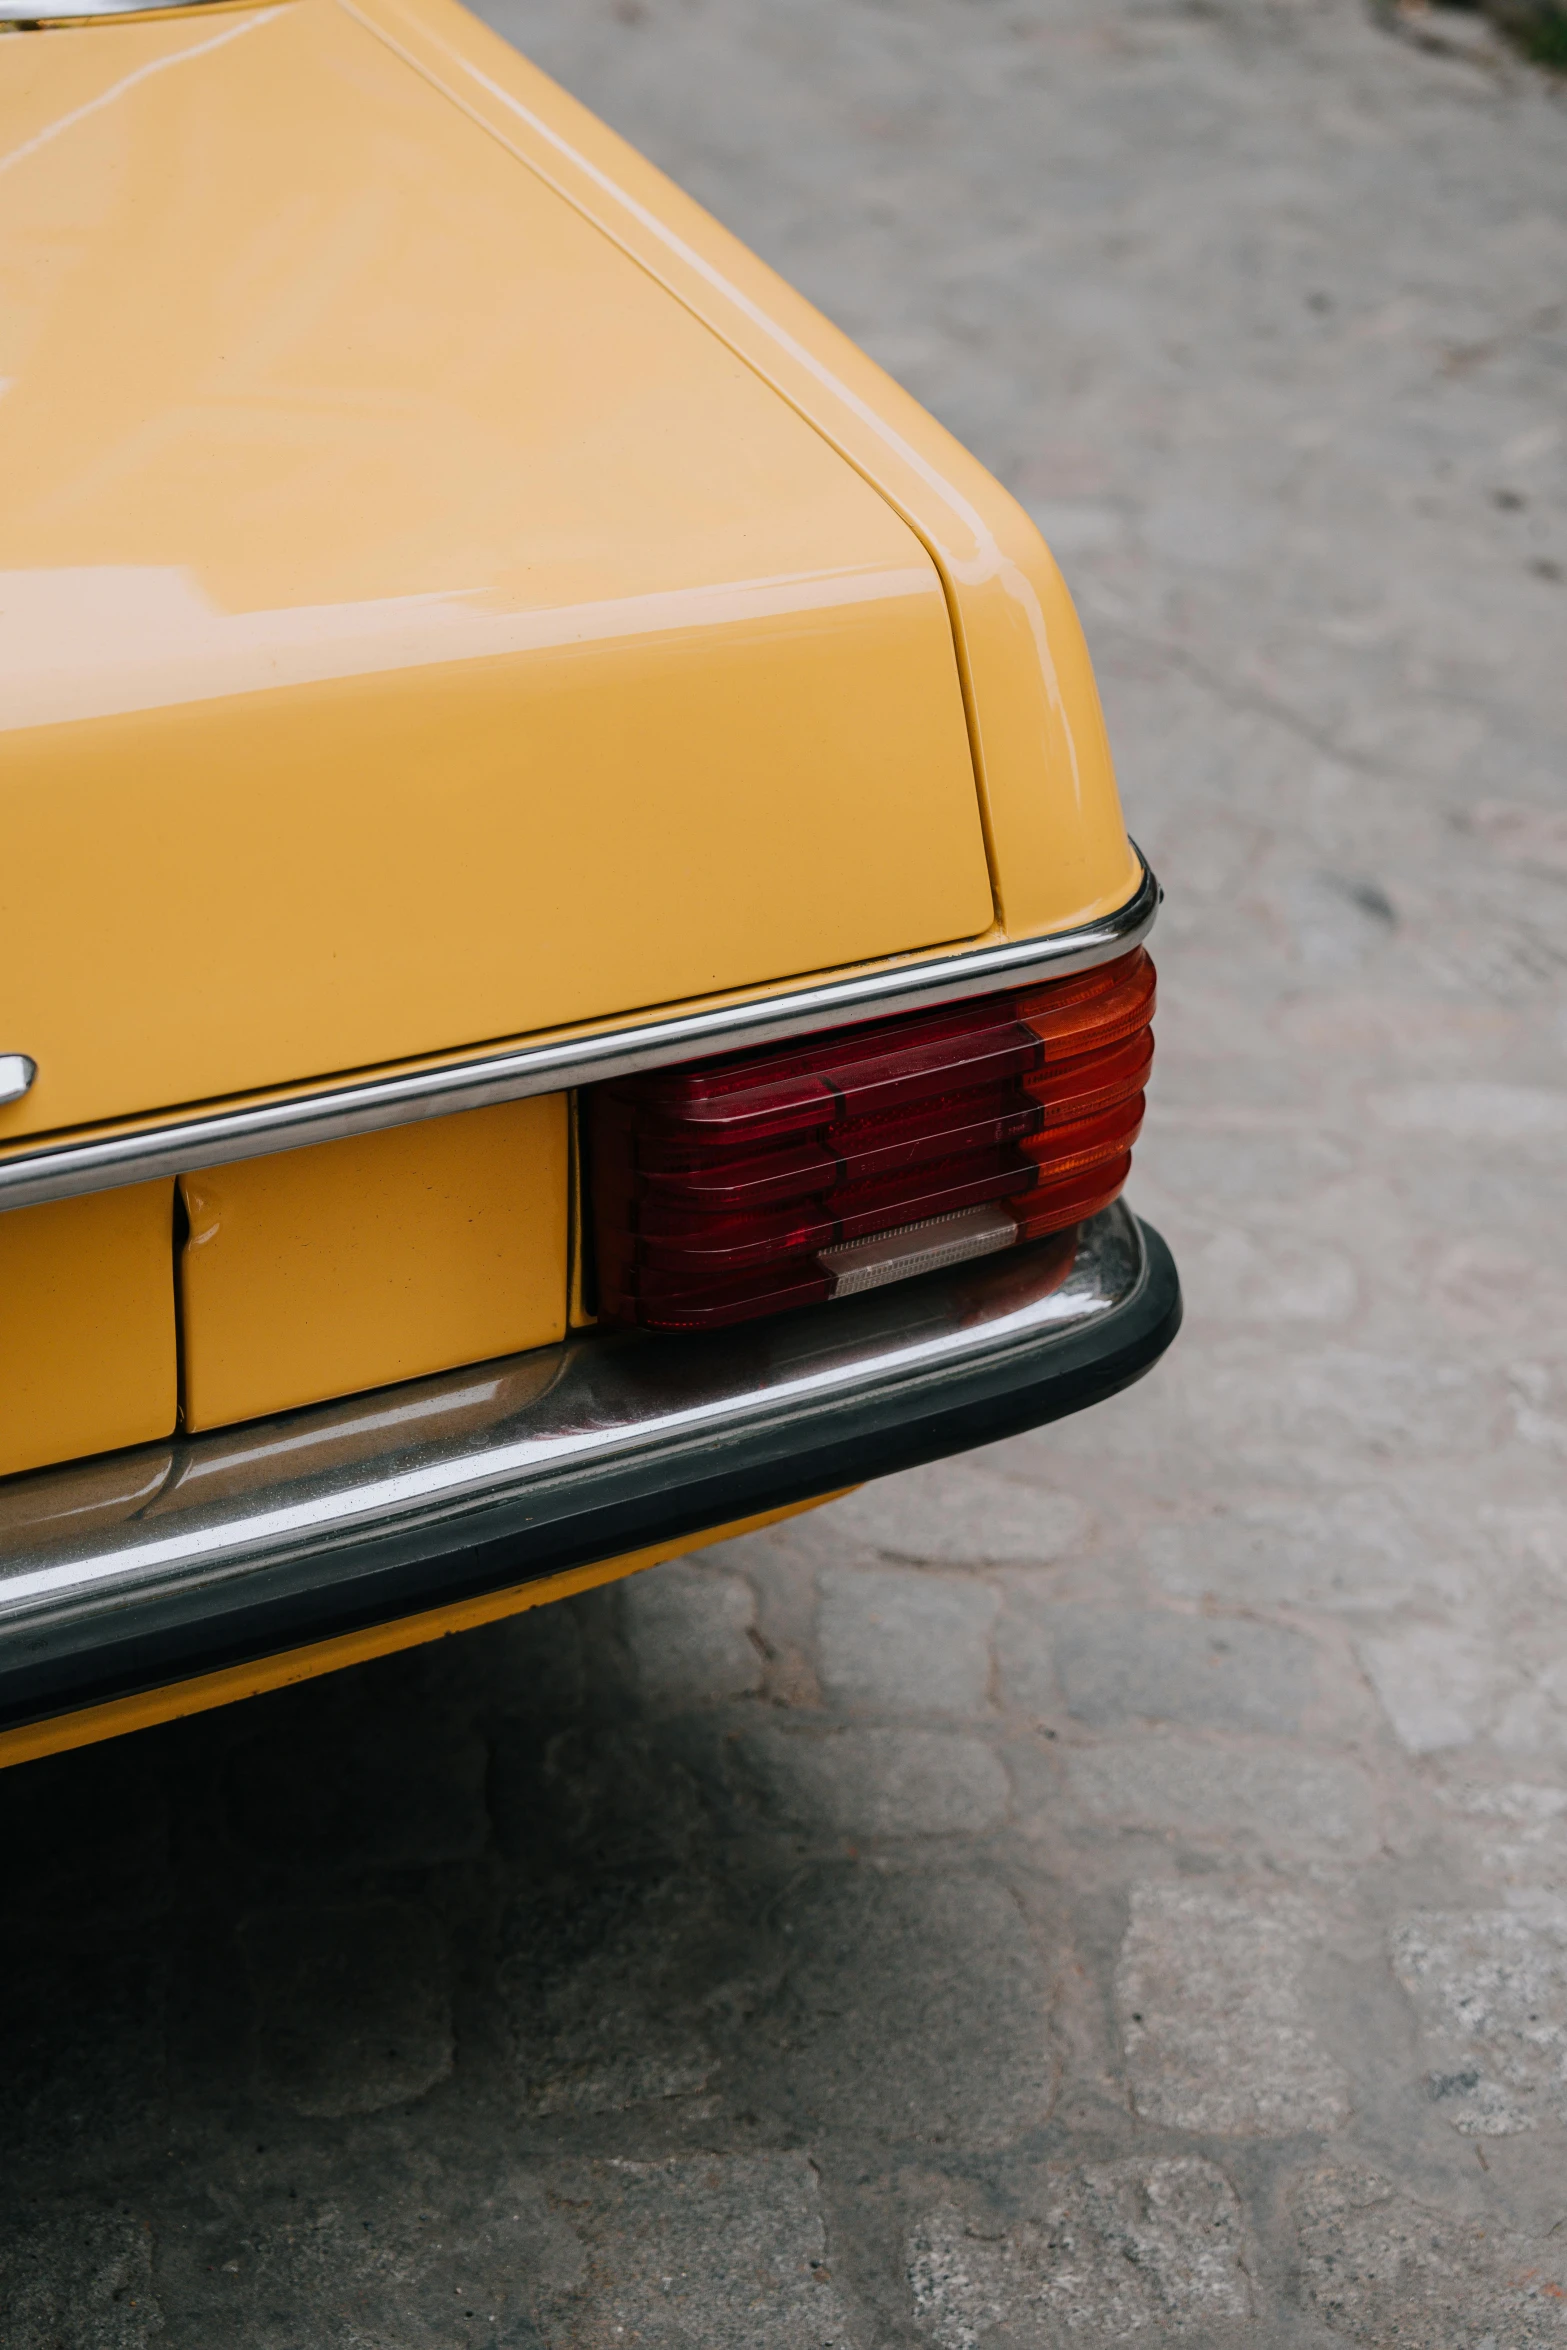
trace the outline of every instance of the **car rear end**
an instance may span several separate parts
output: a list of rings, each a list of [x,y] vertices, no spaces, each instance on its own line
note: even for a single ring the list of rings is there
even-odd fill
[[[0,43],[0,112],[11,199],[6,424],[14,471],[0,519],[0,791],[10,847],[0,895],[0,1758],[15,1759],[299,1677],[604,1579],[893,1468],[1074,1410],[1146,1369],[1175,1331],[1180,1295],[1162,1246],[1120,1205],[1152,1060],[1154,882],[1126,838],[1080,629],[1038,534],[973,460],[722,231],[456,7],[296,3],[28,29]]]

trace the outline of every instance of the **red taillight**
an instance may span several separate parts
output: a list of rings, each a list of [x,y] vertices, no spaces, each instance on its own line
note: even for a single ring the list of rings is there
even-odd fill
[[[1020,992],[831,1033],[806,1046],[786,1045],[601,1087],[591,1098],[591,1167],[600,1312],[607,1318],[670,1331],[710,1328],[865,1289],[1066,1228],[1111,1202],[1124,1184],[1141,1121],[1153,1046],[1154,966],[1141,948],[1095,971]]]

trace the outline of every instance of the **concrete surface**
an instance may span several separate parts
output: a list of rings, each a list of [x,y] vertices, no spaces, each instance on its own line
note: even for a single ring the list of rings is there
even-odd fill
[[[1047,525],[1084,605],[1136,828],[1167,882],[1159,1082],[1133,1195],[1175,1242],[1190,1291],[1189,1329],[1160,1374],[1099,1412],[513,1626],[6,1779],[0,2335],[8,2350],[413,2350],[468,2343],[592,2350],[1030,2350],[1127,2342],[1512,2350],[1567,2341],[1567,1272],[1564,1260],[1567,119],[1545,82],[1483,48],[1394,38],[1347,0],[494,0],[495,19],[805,285],[992,462]]]

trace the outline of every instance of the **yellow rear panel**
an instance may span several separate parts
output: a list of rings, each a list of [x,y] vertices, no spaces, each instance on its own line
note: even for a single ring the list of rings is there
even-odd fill
[[[565,1335],[567,1295],[567,1098],[551,1095],[216,1169],[181,1179],[191,1229],[181,1259],[185,1426],[202,1430],[557,1341]]]
[[[170,1435],[176,1419],[176,1348],[173,1266],[173,1183],[158,1182],[0,1214],[0,1475]]]

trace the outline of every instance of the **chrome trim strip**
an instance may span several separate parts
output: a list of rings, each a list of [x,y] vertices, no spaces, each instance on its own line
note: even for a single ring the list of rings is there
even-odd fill
[[[1151,930],[1162,893],[1144,859],[1141,883],[1126,904],[1098,921],[1036,939],[965,950],[636,1025],[601,1028],[448,1064],[75,1143],[53,1143],[0,1160],[0,1211],[160,1178],[626,1075],[875,1017],[913,1011],[1084,970],[1130,950]]]
[[[529,1555],[590,1510],[647,1508],[732,1467],[792,1463],[819,1447],[974,1393],[988,1372],[1010,1388],[1046,1377],[1060,1348],[1137,1302],[1149,1278],[1149,1248],[1137,1219],[1119,1203],[1083,1226],[1064,1282],[1059,1249],[1043,1241],[898,1288],[696,1340],[593,1332],[526,1354],[264,1421],[0,1482],[0,1665],[7,1673],[175,1623],[219,1623],[230,1612],[324,1591],[336,1602],[379,1569],[517,1538],[499,1583],[527,1580]]]

